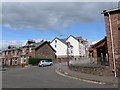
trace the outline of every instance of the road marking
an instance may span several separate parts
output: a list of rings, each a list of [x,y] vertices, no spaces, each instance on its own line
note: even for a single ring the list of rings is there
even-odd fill
[[[56,68],[55,72],[60,75],[66,77],[73,79],[82,81],[91,83],[102,84],[106,84],[106,83],[95,81],[82,79],[70,76],[64,74],[58,71],[57,70]]]

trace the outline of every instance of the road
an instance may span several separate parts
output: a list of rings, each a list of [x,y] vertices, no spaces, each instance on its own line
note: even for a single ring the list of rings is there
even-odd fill
[[[3,88],[115,88],[114,86],[108,85],[104,85],[96,84],[85,82],[79,80],[75,80],[70,78],[64,77],[59,75],[55,72],[56,66],[51,66],[47,67],[31,67],[23,69],[21,68],[17,69],[13,69],[2,73],[2,78],[3,82],[2,84]]]

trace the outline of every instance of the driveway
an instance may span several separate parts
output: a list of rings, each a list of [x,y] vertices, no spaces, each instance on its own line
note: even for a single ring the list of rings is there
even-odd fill
[[[64,77],[59,75],[55,72],[55,70],[57,66],[55,64],[54,66],[44,67],[31,67],[23,69],[21,68],[13,69],[2,73],[3,77],[2,78],[3,82],[2,84],[3,88],[116,88],[116,87],[109,85],[107,85],[95,84],[82,81],[69,78]]]

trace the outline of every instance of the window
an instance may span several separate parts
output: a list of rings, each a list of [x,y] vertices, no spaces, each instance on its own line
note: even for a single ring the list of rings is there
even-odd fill
[[[120,27],[117,29],[120,30]]]
[[[80,42],[83,44],[83,41]]]
[[[26,60],[24,57],[24,62],[25,64]]]
[[[55,49],[57,47],[55,44]]]
[[[20,63],[26,63],[26,56],[21,56],[21,60],[22,62]]]
[[[57,43],[57,40],[55,40],[55,43]]]
[[[30,53],[31,51],[31,46],[29,49]]]
[[[47,59],[46,62],[49,62]]]
[[[15,59],[15,64],[17,64],[18,59]]]

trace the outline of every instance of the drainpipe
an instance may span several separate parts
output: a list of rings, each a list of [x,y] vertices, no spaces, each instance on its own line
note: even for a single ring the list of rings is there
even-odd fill
[[[112,52],[114,66],[114,75],[116,78],[116,66],[115,59],[114,50],[114,46],[112,33],[113,29],[112,31],[111,19],[111,17],[108,11],[109,18],[110,28],[110,35],[111,33],[110,37],[111,35],[112,46],[112,50],[113,54]]]

